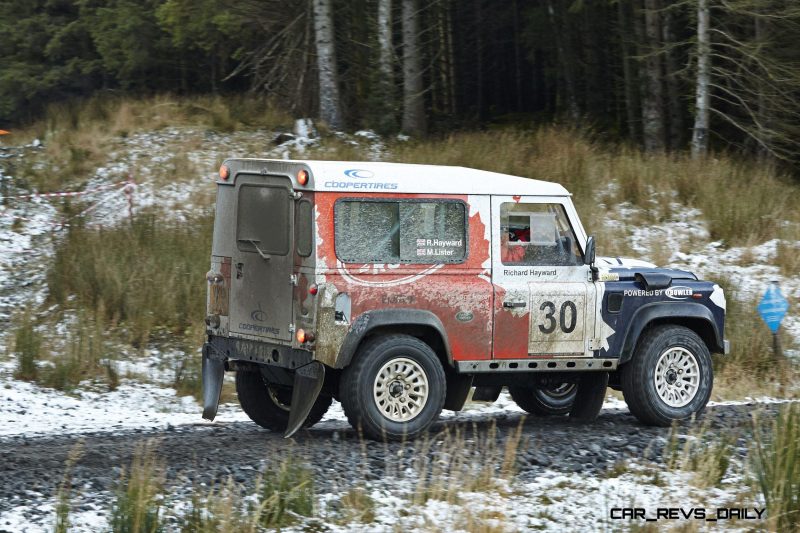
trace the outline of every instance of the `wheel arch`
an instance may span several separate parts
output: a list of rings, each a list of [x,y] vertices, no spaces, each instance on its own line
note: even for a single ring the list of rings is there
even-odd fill
[[[700,337],[711,353],[720,353],[724,352],[723,340],[710,309],[702,304],[691,302],[657,302],[642,306],[634,314],[625,333],[620,361],[621,365],[631,359],[644,333],[654,327],[661,325],[674,325],[683,326],[695,332]]]
[[[431,311],[418,309],[400,309],[369,310],[363,313],[354,320],[341,346],[335,362],[334,368],[341,369],[349,365],[360,347],[365,342],[372,338],[385,334],[406,334],[417,338],[429,345],[435,353],[446,370],[453,367],[453,359],[448,337],[444,326],[440,319]]]

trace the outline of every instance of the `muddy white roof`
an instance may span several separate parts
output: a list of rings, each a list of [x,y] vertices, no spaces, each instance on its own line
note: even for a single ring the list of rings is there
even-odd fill
[[[319,191],[387,192],[404,193],[528,195],[537,196],[564,196],[570,194],[561,184],[463,167],[396,163],[373,162],[315,161],[294,161],[307,165],[311,172],[313,189]]]

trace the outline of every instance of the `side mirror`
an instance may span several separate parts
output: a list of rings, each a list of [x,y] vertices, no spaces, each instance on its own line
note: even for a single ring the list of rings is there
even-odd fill
[[[595,262],[596,253],[595,248],[595,240],[593,236],[589,236],[586,242],[586,246],[584,258],[584,264],[589,265],[593,265]]]

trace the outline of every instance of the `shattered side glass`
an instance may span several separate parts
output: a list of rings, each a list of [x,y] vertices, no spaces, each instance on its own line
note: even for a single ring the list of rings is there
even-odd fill
[[[348,201],[337,203],[335,211],[336,251],[341,261],[369,263],[375,262],[398,263],[400,259],[399,235],[400,229],[398,204],[394,202],[378,202]]]
[[[457,202],[440,202],[344,201],[336,204],[335,213],[336,251],[340,261],[356,263],[420,263],[425,264],[463,261],[467,248],[464,204]]]

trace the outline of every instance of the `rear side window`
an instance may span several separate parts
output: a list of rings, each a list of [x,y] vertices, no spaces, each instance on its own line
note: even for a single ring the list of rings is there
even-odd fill
[[[296,223],[296,243],[297,253],[303,257],[307,257],[311,254],[312,250],[313,229],[312,225],[313,219],[313,210],[311,202],[307,200],[301,200],[296,205],[296,211],[295,215]]]
[[[461,262],[465,259],[467,247],[467,226],[465,205],[459,201],[439,201],[341,200],[336,203],[335,212],[336,254],[341,261],[352,263],[448,263]]]
[[[239,190],[238,199],[237,222],[237,244],[240,251],[256,252],[260,251],[264,253],[278,255],[285,255],[289,252],[290,206],[290,201],[286,188],[280,187],[257,185],[242,185]]]

